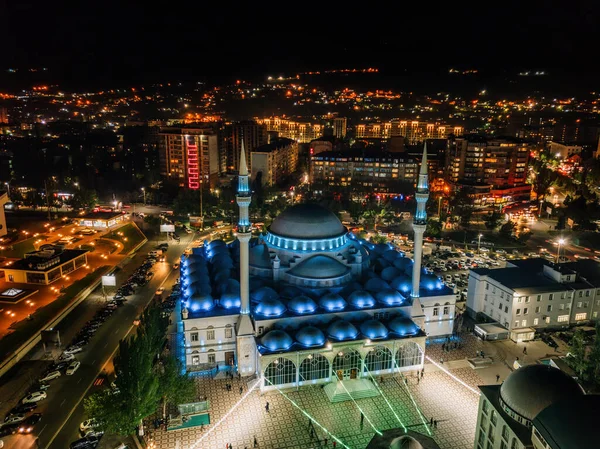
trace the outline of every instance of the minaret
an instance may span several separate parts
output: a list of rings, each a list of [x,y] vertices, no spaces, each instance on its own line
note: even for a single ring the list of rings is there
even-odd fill
[[[251,233],[248,208],[251,202],[251,194],[249,186],[249,179],[244,144],[242,140],[238,178],[238,192],[236,198],[239,209],[239,217],[237,235],[240,245],[240,295],[241,303],[240,314],[236,328],[237,348],[237,370],[243,376],[253,375],[255,371],[255,360],[256,348],[254,338],[254,325],[250,316],[249,287],[249,244]]]
[[[426,144],[425,143],[418,179],[416,194],[417,207],[413,222],[414,238],[413,237],[414,244],[413,259],[412,288],[411,295],[414,299],[419,297],[419,289],[421,269],[422,258],[423,238],[427,223],[426,204],[429,198],[427,157]]]

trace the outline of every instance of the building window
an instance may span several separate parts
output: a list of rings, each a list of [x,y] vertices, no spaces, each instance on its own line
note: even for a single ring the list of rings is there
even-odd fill
[[[528,308],[524,308],[523,310],[523,314],[525,315],[528,314]]]
[[[505,306],[504,311],[506,313],[508,313],[508,308],[509,307]]]
[[[542,295],[537,295],[537,300],[538,302],[542,300],[541,299]]]
[[[569,315],[561,315],[557,317],[557,322],[568,322],[569,320]]]
[[[505,442],[501,440],[500,449],[508,449],[507,443],[505,443]]]
[[[214,340],[215,338],[215,331],[213,330],[207,330],[207,340]]]
[[[487,401],[485,400],[483,400],[482,405],[482,409],[483,413],[487,415],[489,407]]]
[[[540,313],[540,307],[539,306],[535,308],[535,313]]]
[[[519,327],[519,321],[515,321],[514,327]]]
[[[565,304],[560,304],[559,306],[559,310],[564,310],[565,308]]]
[[[577,308],[581,308],[582,306],[582,302],[577,302]]]
[[[192,365],[199,365],[199,361],[200,362],[199,356],[192,356]]]
[[[199,336],[197,332],[195,332],[190,334],[190,338],[192,342],[198,342],[199,340]]]
[[[443,313],[444,315],[448,315],[449,313],[449,307],[447,306],[446,305],[443,309]]]
[[[511,449],[518,449],[519,447],[517,440],[514,436],[511,443]]]
[[[521,313],[521,309],[516,309],[516,315],[520,315]]]
[[[436,306],[434,309],[433,307],[433,316],[438,316],[439,314],[439,310]]]
[[[232,338],[232,327],[226,327],[225,330],[225,338]]]
[[[497,422],[497,414],[495,410],[491,410],[491,416],[490,414],[491,424],[495,426]]]
[[[551,318],[550,317],[546,317],[545,319],[545,323],[548,324],[552,323],[551,322]]]
[[[503,439],[507,441],[508,441],[509,438],[508,429],[506,425],[503,425],[502,428],[502,434],[501,434]]]
[[[549,295],[549,300],[553,300],[554,299],[554,295],[555,294],[551,293]]]
[[[583,295],[583,291],[579,291],[578,294],[579,297],[581,298]]]
[[[486,283],[486,285],[485,290],[489,290],[489,283]]]
[[[548,305],[547,308],[547,312],[551,312],[552,310],[552,305]]]
[[[530,297],[528,296],[525,297],[525,302],[528,303],[530,302]]]
[[[567,275],[566,278],[567,281],[570,281],[571,280],[571,276],[569,275]]]
[[[585,301],[587,302],[584,302],[583,307],[584,308],[588,308],[589,306],[589,302]]]
[[[521,325],[523,326],[521,327],[526,327],[527,325],[527,320],[522,320]]]
[[[575,315],[575,320],[585,320],[587,317],[587,313],[579,313]]]
[[[485,433],[482,431],[480,431],[478,437],[478,444],[481,445],[482,448],[485,443]]]
[[[215,364],[216,362],[216,354],[214,353],[209,353],[208,356],[208,363],[211,364]]]
[[[533,322],[534,326],[537,326],[539,323],[539,319],[537,318],[535,318]]]

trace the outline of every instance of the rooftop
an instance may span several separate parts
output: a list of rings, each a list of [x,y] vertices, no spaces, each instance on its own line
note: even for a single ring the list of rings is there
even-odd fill
[[[21,270],[45,272],[53,269],[88,252],[87,250],[66,249],[48,256],[37,255],[34,253],[27,253],[32,254],[22,259],[13,262],[13,263],[7,270]],[[43,268],[38,268],[37,265],[47,263],[55,258],[59,258],[57,262]]]
[[[286,138],[279,138],[271,141],[271,143],[262,145],[252,150],[253,153],[268,153],[287,146],[294,144],[296,142],[292,139]]]
[[[123,213],[118,211],[114,211],[112,212],[91,212],[86,214],[82,216],[77,217],[77,219],[87,219],[106,220],[123,215]]]
[[[328,151],[317,153],[314,157],[315,159],[352,158],[368,158],[401,160],[405,162],[417,164],[418,162],[416,158],[408,156],[399,157],[399,153],[381,151],[381,150],[373,148],[367,148],[363,149],[350,149],[338,151]]]

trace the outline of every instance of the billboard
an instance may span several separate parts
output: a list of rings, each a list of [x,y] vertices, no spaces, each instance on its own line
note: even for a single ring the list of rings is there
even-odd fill
[[[160,227],[160,232],[175,232],[175,226],[172,224],[161,224]]]
[[[105,286],[111,286],[115,287],[116,285],[116,278],[113,274],[113,276],[102,276],[102,285]]]
[[[551,207],[547,207],[546,210],[547,214],[550,215],[552,214],[553,210]]]

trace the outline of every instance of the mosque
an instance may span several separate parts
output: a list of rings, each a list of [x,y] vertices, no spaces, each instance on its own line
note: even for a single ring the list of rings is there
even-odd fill
[[[375,244],[359,239],[346,229],[335,214],[315,204],[300,204],[289,207],[274,220],[265,235],[252,239],[248,211],[251,198],[245,155],[241,155],[237,201],[240,212],[236,240],[230,244],[215,239],[181,258],[182,307],[180,327],[182,331],[185,363],[188,372],[230,368],[245,376],[258,376],[261,390],[319,384],[338,384],[332,380],[354,381],[401,371],[415,371],[423,368],[426,338],[453,333],[456,296],[437,277],[421,272],[421,258],[426,219],[425,207],[428,197],[427,156],[425,147],[417,188],[417,209],[414,221],[414,253],[412,259],[387,244]]]

